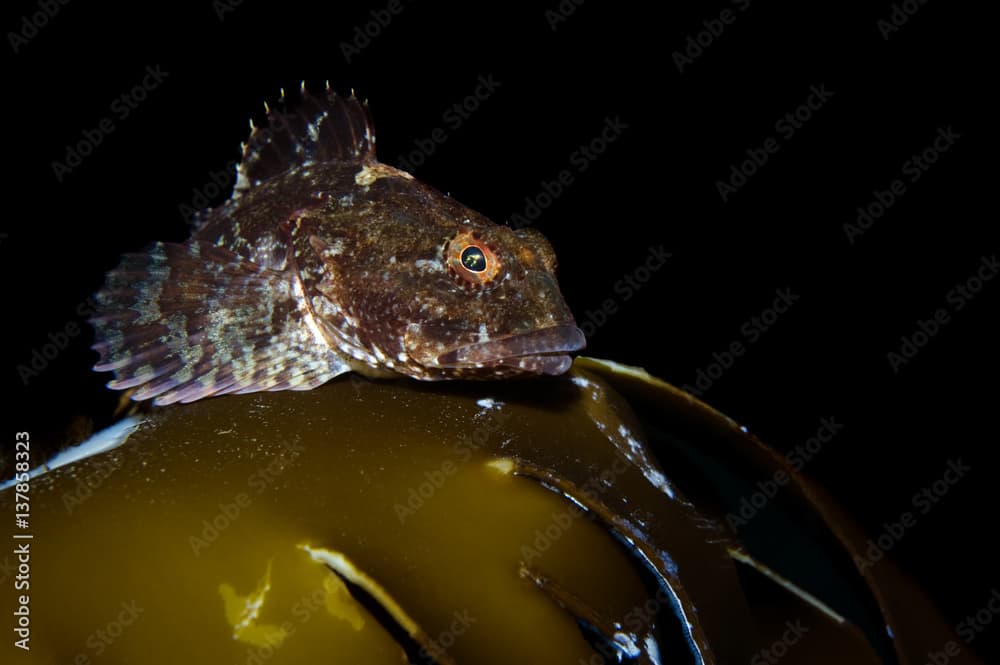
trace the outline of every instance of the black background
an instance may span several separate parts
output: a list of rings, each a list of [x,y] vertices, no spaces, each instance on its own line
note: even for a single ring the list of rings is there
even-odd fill
[[[619,118],[628,127],[535,221],[558,251],[563,292],[581,322],[607,298],[616,298],[618,311],[589,338],[587,354],[639,365],[678,385],[687,384],[733,341],[746,341],[740,327],[772,303],[776,289],[790,288],[800,299],[714,383],[704,398],[783,451],[812,436],[826,415],[845,427],[804,470],[831,490],[873,537],[912,506],[911,496],[943,476],[949,460],[961,459],[973,470],[891,550],[894,557],[927,588],[953,624],[982,607],[1000,582],[988,535],[997,525],[991,449],[995,444],[998,279],[957,313],[945,295],[1000,249],[989,234],[996,212],[981,205],[994,174],[977,165],[995,157],[973,115],[995,81],[979,76],[976,26],[986,20],[946,2],[928,2],[885,40],[876,22],[889,18],[893,6],[879,1],[854,11],[828,3],[673,3],[657,10],[589,0],[552,30],[544,3],[526,8],[411,2],[348,61],[342,48],[384,3],[275,3],[247,0],[221,16],[211,2],[110,7],[72,1],[16,51],[4,45],[5,209],[0,247],[4,296],[4,431],[30,430],[41,447],[55,446],[64,429],[89,417],[105,425],[117,398],[101,386],[110,376],[92,373],[91,333],[74,309],[96,290],[119,255],[158,240],[184,240],[188,229],[179,209],[237,154],[250,115],[262,119],[262,103],[302,80],[317,90],[324,80],[371,100],[381,160],[395,165],[437,126],[449,135],[414,173],[499,222],[509,219],[571,163],[571,153],[600,134],[606,118]],[[901,174],[904,162],[932,144],[939,129],[950,128],[962,137],[852,245],[842,226]],[[141,81],[147,64],[170,73],[61,183],[51,165],[106,115],[115,99]],[[943,306],[952,320],[896,373],[886,355]],[[724,203],[715,185],[771,135],[781,148]],[[44,370],[24,383],[16,369],[70,322],[84,329]],[[616,296],[614,284],[642,264],[650,248],[661,245],[674,256],[630,300]],[[680,73],[672,56],[726,7],[736,16]],[[790,139],[779,138],[774,123],[808,100],[813,85],[834,93]],[[444,111],[474,92],[480,75],[502,83],[457,130],[443,122]],[[9,8],[1,27],[17,32],[39,6],[23,2]],[[984,655],[998,640],[997,620],[974,644]]]

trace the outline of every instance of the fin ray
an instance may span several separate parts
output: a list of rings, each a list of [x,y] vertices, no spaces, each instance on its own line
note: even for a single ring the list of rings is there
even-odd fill
[[[237,168],[237,181],[233,198],[237,197],[257,184],[291,169],[315,162],[343,161],[369,163],[376,160],[373,124],[367,106],[353,95],[345,97],[330,93],[320,98],[302,90],[302,99],[291,112],[282,112],[272,108],[268,112],[266,126],[254,128],[244,149],[242,161]]]
[[[290,274],[262,267],[231,251],[201,241],[182,244],[156,243],[147,252],[125,255],[119,267],[109,273],[104,288],[97,294],[98,312],[91,320],[96,332],[95,350],[102,356],[94,369],[116,372],[109,386],[117,389],[137,388],[134,400],[155,399],[155,404],[189,401],[216,394],[268,390],[310,382],[318,385],[350,368],[321,341],[316,339],[302,318],[311,314],[303,311],[294,294]]]

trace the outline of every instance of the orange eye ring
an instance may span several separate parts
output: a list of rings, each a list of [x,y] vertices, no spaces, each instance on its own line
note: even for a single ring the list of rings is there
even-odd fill
[[[458,278],[463,284],[476,287],[484,287],[492,283],[500,272],[501,268],[499,259],[488,245],[475,237],[471,231],[463,231],[449,241],[445,250],[445,255],[450,272]]]

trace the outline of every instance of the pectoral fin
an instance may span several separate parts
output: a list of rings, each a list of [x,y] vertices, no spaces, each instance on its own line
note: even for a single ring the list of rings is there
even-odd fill
[[[212,395],[286,389],[301,390],[313,388],[350,369],[329,347],[309,308],[297,291],[298,284],[292,272],[270,270],[225,249],[201,242],[181,244],[155,243],[147,252],[126,255],[119,266],[109,273],[104,287],[97,295],[98,313],[92,320],[97,340],[93,348],[102,355],[94,370],[115,372],[116,378],[107,385],[115,389],[138,388],[132,399],[140,400],[155,398],[156,405],[192,401]]]

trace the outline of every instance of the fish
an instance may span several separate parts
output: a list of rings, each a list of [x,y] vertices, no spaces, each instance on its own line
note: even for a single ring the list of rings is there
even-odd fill
[[[564,374],[586,341],[563,297],[556,276],[556,255],[550,243],[536,229],[503,226],[376,157],[374,127],[367,101],[329,89],[315,95],[302,85],[294,103],[282,92],[281,108],[266,106],[267,123],[251,126],[229,200],[196,214],[190,237],[182,243],[156,242],[143,251],[124,255],[95,297],[95,371],[116,373],[108,388],[133,391],[130,398],[165,405],[233,393],[311,389],[349,371],[370,378],[409,377],[420,381],[501,379]]]

